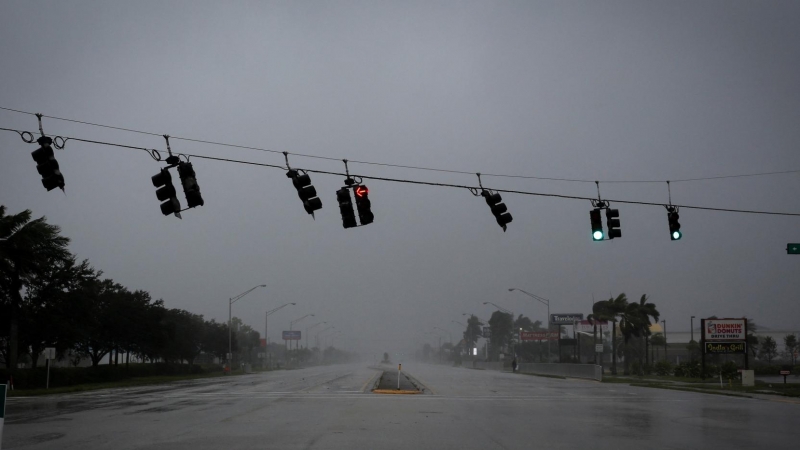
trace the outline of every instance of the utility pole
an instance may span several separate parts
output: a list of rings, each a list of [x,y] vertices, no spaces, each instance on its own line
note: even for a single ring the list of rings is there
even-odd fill
[[[666,323],[665,319],[663,320],[662,320],[664,335],[664,339],[665,357],[665,361],[668,361],[667,354],[668,349],[667,342],[667,338]]]

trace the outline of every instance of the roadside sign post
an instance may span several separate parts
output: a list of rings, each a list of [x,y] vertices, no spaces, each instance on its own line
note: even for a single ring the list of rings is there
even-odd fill
[[[2,441],[4,420],[6,399],[7,395],[7,384],[0,384],[0,450],[2,447]]]
[[[575,313],[571,314],[550,314],[549,319],[549,324],[558,325],[558,331],[559,337],[561,334],[561,326],[566,325],[573,325],[574,328],[575,322],[583,321],[584,317],[582,313]],[[563,340],[559,339],[559,344],[558,348],[559,352],[559,362],[563,362],[562,359],[562,341]]]
[[[781,370],[780,373],[780,375],[782,375],[784,379],[784,384],[786,384],[786,377],[791,374],[790,370]]]
[[[50,361],[55,359],[55,348],[51,347],[44,348],[44,354],[46,361],[47,370],[46,383],[46,389],[49,389],[49,377],[50,365]]]

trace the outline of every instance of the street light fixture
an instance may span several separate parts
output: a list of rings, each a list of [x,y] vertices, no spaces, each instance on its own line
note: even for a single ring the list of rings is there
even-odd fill
[[[234,297],[229,298],[229,343],[228,362],[229,374],[232,370],[232,304],[234,303],[259,287],[266,287],[266,284],[262,284],[254,287]]]
[[[335,326],[329,326],[315,334],[315,345],[318,347],[320,347],[319,340],[319,335],[331,329],[335,329]]]
[[[308,334],[310,330],[320,325],[328,323],[326,321],[322,321],[312,325],[306,328],[306,349],[308,349]]]
[[[308,314],[307,314],[295,320],[290,322],[290,331],[293,330],[293,325],[303,320],[308,317],[312,317],[316,316],[312,313]],[[295,351],[297,348],[297,342],[295,342]]]
[[[266,312],[265,317],[265,335],[264,333],[265,339],[265,359],[267,360],[268,368],[270,362],[269,358],[269,354],[270,356],[268,344],[269,344],[268,337],[268,317],[272,314],[285,307],[291,305],[296,305],[295,301],[294,302],[286,303],[280,306]]]
[[[550,330],[550,322],[549,324],[550,316],[550,300],[530,293],[524,290],[516,288],[509,288],[508,291],[510,292],[517,291],[522,293],[547,306],[547,321],[546,319],[548,334]],[[549,335],[547,336],[548,348],[548,362],[551,362],[551,345]]]
[[[448,334],[449,336],[449,341],[452,346],[452,333],[449,331],[438,327],[434,327],[434,329],[437,329],[442,331]]]

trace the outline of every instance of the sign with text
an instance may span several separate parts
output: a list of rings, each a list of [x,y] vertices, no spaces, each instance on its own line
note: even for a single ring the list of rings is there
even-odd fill
[[[584,317],[582,313],[578,313],[574,314],[550,314],[550,324],[566,325],[570,325],[576,322],[582,321]]]
[[[295,331],[283,331],[282,334],[282,339],[285,340],[301,340],[301,331],[297,330],[293,330]]]
[[[706,341],[730,341],[734,340],[745,341],[746,337],[745,326],[746,328],[746,319],[705,319],[704,323],[703,336]]]
[[[705,342],[705,353],[712,354],[739,354],[746,353],[746,343],[742,341],[736,342]]]
[[[490,338],[491,336],[491,331],[490,327],[483,327],[482,334],[483,337],[486,338]]]
[[[558,340],[559,334],[557,331],[533,331],[529,332],[525,331],[520,331],[520,340],[523,341],[551,340]]]
[[[604,347],[603,344],[595,344],[595,352],[600,353],[601,353],[604,351]]]
[[[586,332],[593,333],[596,325],[598,331],[606,332],[610,330],[609,322],[597,320],[593,321],[585,320],[580,320],[576,325],[576,331],[581,332]]]

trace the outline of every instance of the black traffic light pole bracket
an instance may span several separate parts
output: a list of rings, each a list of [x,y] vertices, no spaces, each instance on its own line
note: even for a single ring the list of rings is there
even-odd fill
[[[360,186],[363,182],[363,178],[357,176],[351,177],[349,173],[348,160],[343,158],[343,162],[345,166],[346,178],[344,182],[347,187]]]
[[[594,199],[590,200],[592,205],[594,208],[605,209],[609,209],[610,205],[609,201],[605,200],[602,200],[601,197],[599,186],[599,181],[595,181],[597,189],[598,198],[599,199],[595,200]]]
[[[663,205],[666,209],[668,213],[677,212],[679,212],[679,207],[677,206],[672,205],[671,200],[671,193],[670,182],[668,179],[666,182],[668,190],[668,205]]]
[[[39,113],[34,114],[38,120],[38,126],[40,134],[40,138],[37,140],[31,132],[25,131],[9,130],[15,132],[19,135],[23,142],[30,144],[36,142],[40,139],[49,139],[45,134],[43,130],[42,119],[43,115]],[[53,148],[54,147],[59,150],[63,150],[66,142],[66,139],[60,136],[54,136],[52,139]]]

